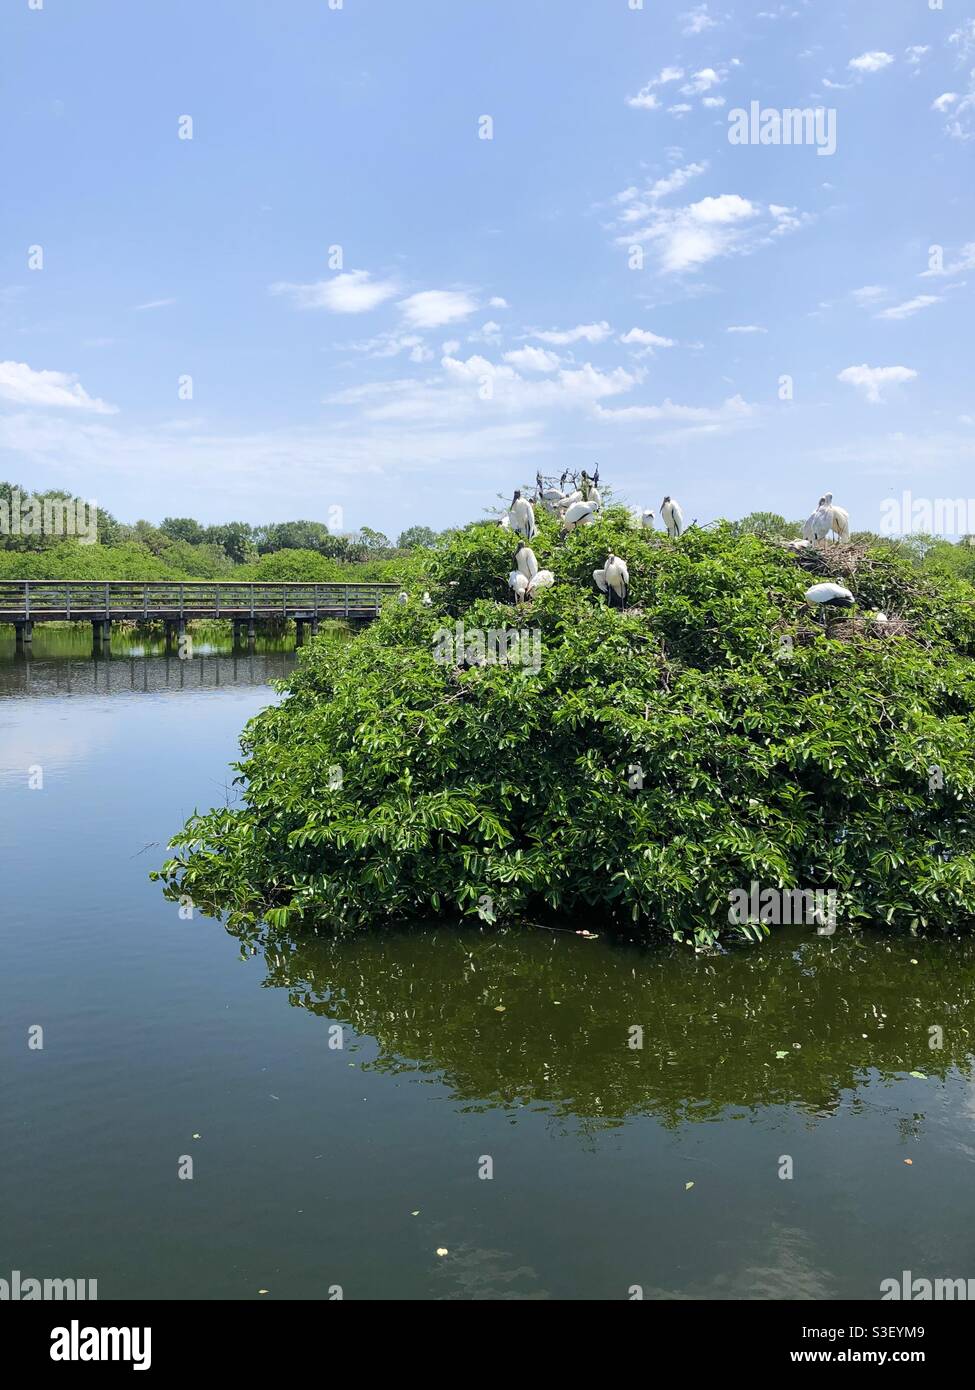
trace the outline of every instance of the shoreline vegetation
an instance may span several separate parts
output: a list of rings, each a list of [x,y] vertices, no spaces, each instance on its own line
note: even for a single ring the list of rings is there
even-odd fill
[[[777,918],[734,920],[728,902],[756,885],[832,895],[841,930],[874,924],[896,932],[953,934],[975,925],[975,599],[971,546],[914,537],[893,541],[863,534],[794,550],[781,543],[797,529],[775,517],[689,528],[679,539],[635,526],[628,510],[609,504],[591,525],[562,534],[556,519],[540,511],[533,549],[555,582],[528,603],[513,605],[507,579],[517,538],[492,521],[473,523],[412,554],[413,575],[370,627],[345,645],[311,641],[276,703],[252,720],[241,735],[240,803],[194,814],[170,845],[174,853],[157,873],[168,894],[241,929],[262,922],[274,932],[397,926],[426,918],[519,926],[575,918],[593,929],[698,946],[766,938]],[[625,558],[630,574],[625,609],[610,607],[592,580],[609,553]],[[822,579],[849,586],[857,606],[841,612],[812,612],[805,590]],[[484,643],[484,634],[531,632],[541,656],[527,667]],[[464,635],[444,659],[444,632]]]

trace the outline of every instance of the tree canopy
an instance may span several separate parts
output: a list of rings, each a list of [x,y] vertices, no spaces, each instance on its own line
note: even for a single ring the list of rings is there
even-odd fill
[[[921,570],[897,546],[821,546],[808,556],[727,526],[689,530],[677,541],[633,527],[625,511],[611,508],[594,524],[563,537],[545,515],[532,548],[557,581],[525,607],[512,607],[507,582],[516,540],[498,526],[480,522],[455,535],[433,552],[427,577],[434,604],[389,602],[380,620],[342,650],[318,640],[305,649],[282,701],[250,722],[242,737],[242,804],[192,816],[161,873],[169,890],[237,923],[375,925],[438,915],[513,922],[570,914],[706,945],[729,933],[728,894],[751,883],[836,891],[841,923],[948,932],[975,922],[975,722],[975,590],[951,574]],[[857,610],[827,624],[803,600],[812,577],[808,563],[855,589]],[[540,646],[539,669],[492,658],[476,635],[505,629],[527,632]],[[591,579],[610,549],[629,563],[629,611],[608,608]],[[454,635],[454,657],[443,659],[445,631]],[[880,608],[891,620],[885,627],[869,616]]]

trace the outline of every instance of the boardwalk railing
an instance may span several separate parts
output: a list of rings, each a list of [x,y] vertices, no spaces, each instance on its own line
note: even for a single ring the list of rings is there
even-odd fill
[[[378,615],[384,598],[399,587],[393,584],[373,583],[240,582],[230,581],[110,581],[0,580],[0,623],[28,624],[49,621],[146,621],[154,619],[176,622],[204,618],[247,620],[276,617],[315,620],[327,618],[367,619]]]

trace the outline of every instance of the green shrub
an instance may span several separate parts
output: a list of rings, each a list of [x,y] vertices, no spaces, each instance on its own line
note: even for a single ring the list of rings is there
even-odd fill
[[[440,914],[514,922],[566,914],[707,944],[728,932],[728,894],[751,884],[837,891],[840,921],[946,932],[975,922],[974,796],[975,788],[975,593],[962,582],[922,573],[892,546],[828,551],[838,577],[852,564],[861,609],[825,627],[802,599],[812,577],[791,552],[753,536],[693,528],[678,542],[630,527],[625,513],[611,509],[596,525],[562,538],[548,517],[533,548],[558,581],[523,609],[505,598],[515,541],[499,527],[481,523],[457,534],[433,554],[435,607],[391,601],[376,624],[341,651],[315,641],[304,652],[283,701],[251,721],[242,737],[244,803],[190,818],[162,872],[169,890],[237,923],[369,925]],[[542,666],[441,664],[434,656],[439,632],[460,620],[467,631],[527,627],[541,633]],[[590,576],[611,548],[629,562],[631,610],[622,614],[601,601]],[[884,604],[898,617],[885,635],[863,611]],[[939,768],[944,787],[930,791],[930,767]]]

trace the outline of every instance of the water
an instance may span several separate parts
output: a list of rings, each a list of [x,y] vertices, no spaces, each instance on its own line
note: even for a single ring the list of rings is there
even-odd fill
[[[348,1298],[622,1299],[638,1284],[647,1298],[877,1298],[884,1277],[975,1277],[974,946],[784,932],[765,947],[710,959],[580,938],[575,929],[502,934],[442,927],[356,939],[242,943],[208,919],[184,920],[146,875],[190,811],[236,797],[229,770],[241,726],[275,695],[265,683],[291,664],[286,642],[246,657],[211,649],[186,663],[115,642],[110,661],[90,661],[84,635],[40,633],[29,659],[0,643],[0,860],[4,868],[0,1034],[0,1275],[97,1278],[100,1297],[326,1299],[337,1284]],[[30,1026],[44,1027],[44,1050],[27,1048]],[[628,1047],[631,1025],[644,1027],[643,1049]],[[44,788],[30,790],[28,769],[41,767]],[[193,1159],[192,1181],[177,1177],[185,1155]],[[943,1029],[943,1048],[929,1048],[930,1028]]]

